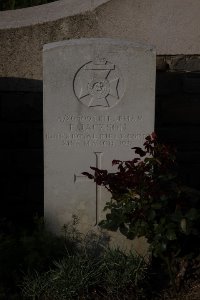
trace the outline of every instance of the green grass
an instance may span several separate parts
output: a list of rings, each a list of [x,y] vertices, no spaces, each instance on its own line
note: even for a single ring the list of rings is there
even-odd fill
[[[81,233],[77,230],[78,219],[74,217],[71,223],[66,224],[63,228],[61,237],[55,236],[46,230],[43,220],[38,219],[33,228],[29,229],[17,229],[8,223],[0,222],[0,300],[68,300],[137,300],[176,299],[171,296],[174,292],[161,267],[159,260],[151,259],[147,262],[144,258],[138,255],[134,251],[126,253],[117,248],[111,250],[108,245],[109,237],[105,232],[98,235],[92,231],[85,235]],[[192,270],[188,269],[191,278],[185,278],[187,287],[188,280],[199,278],[200,270],[199,264],[200,259],[191,266]],[[196,269],[192,268],[196,265]]]
[[[127,299],[132,300],[145,299],[146,290],[148,290],[149,274],[149,265],[144,259],[133,252],[125,253],[118,249],[110,249],[108,245],[109,237],[107,233],[103,233],[97,234],[92,231],[85,235],[79,232],[76,227],[78,220],[74,217],[72,222],[67,224],[63,227],[61,236],[55,236],[46,230],[43,220],[37,220],[33,229],[30,230],[24,229],[17,230],[8,223],[0,222],[0,300],[45,299],[45,300],[88,299],[94,300],[105,299]]]
[[[33,272],[30,274],[26,275],[22,284],[22,294],[32,300],[36,299],[55,300],[89,299],[93,300],[98,299],[119,299],[136,300],[147,299],[148,281],[148,275],[149,267],[143,258],[136,255],[132,252],[126,254],[118,249],[113,250],[108,248],[103,250],[100,256],[95,257],[84,251],[82,253],[71,255],[66,254],[61,261],[56,261],[53,268],[44,273]]]

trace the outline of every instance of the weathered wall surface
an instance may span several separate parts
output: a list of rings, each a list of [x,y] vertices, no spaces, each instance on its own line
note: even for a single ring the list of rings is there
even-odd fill
[[[169,54],[173,55],[178,54],[196,54],[200,53],[200,45],[198,42],[200,35],[200,22],[199,18],[200,10],[200,0],[117,0],[112,0],[100,7],[97,11],[99,30],[105,36],[110,35],[120,37],[127,39],[135,40],[139,42],[156,45],[157,50],[157,54]]]
[[[199,17],[200,13],[200,0],[194,0],[108,0],[60,0],[60,1],[37,7],[11,11],[0,12],[0,77],[17,77],[35,79],[42,79],[42,48],[45,43],[67,39],[85,37],[104,37],[121,38],[141,43],[155,45],[157,50],[157,55],[170,55],[185,54],[189,55],[200,54],[200,45],[199,41],[200,35]]]
[[[42,79],[42,51],[43,45],[49,42],[81,37],[81,36],[88,37],[96,37],[96,20],[93,14],[88,12],[82,15],[74,16],[64,19],[33,26],[24,27],[22,28],[2,30],[0,33],[0,39],[1,43],[0,48],[0,77],[16,77],[32,79]]]

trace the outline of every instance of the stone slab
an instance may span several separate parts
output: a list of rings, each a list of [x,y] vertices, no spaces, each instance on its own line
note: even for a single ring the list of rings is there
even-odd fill
[[[62,225],[71,220],[73,213],[79,217],[81,231],[86,232],[97,227],[98,222],[102,219],[104,214],[102,211],[106,201],[110,199],[110,194],[80,174],[85,171],[90,171],[90,166],[96,166],[100,168],[112,170],[112,159],[119,159],[123,160],[133,158],[133,152],[132,147],[143,145],[144,137],[154,130],[156,54],[153,48],[121,40],[107,39],[79,39],[59,42],[45,45],[43,53],[44,73],[44,153],[45,175],[44,179],[45,185],[45,217],[52,230],[59,231]]]

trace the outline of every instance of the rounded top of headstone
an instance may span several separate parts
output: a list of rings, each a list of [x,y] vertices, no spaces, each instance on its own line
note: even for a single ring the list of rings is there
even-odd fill
[[[60,47],[70,46],[74,46],[76,45],[78,46],[90,44],[92,45],[98,44],[102,44],[107,45],[105,44],[112,45],[120,45],[123,47],[127,47],[140,48],[144,50],[145,51],[149,51],[153,52],[155,51],[155,47],[152,45],[147,45],[140,43],[138,43],[131,41],[121,39],[107,38],[82,38],[78,39],[73,39],[56,42],[45,44],[43,47],[43,51],[46,51]]]

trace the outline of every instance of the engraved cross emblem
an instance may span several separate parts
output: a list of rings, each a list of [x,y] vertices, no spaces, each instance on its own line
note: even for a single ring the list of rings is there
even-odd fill
[[[87,63],[80,68],[76,74],[74,80],[74,92],[79,101],[85,105],[89,107],[99,108],[109,108],[115,105],[120,99],[122,95],[123,84],[123,80],[119,70],[115,64],[108,62],[105,58],[101,58],[97,57],[94,61]]]
[[[101,200],[101,187],[96,184],[96,198],[95,200],[96,204],[96,208],[95,213],[96,214],[95,218],[95,222],[94,226],[96,226],[98,224],[100,212],[99,211],[99,207]],[[79,182],[90,182],[92,181],[85,176],[83,175],[78,175],[74,174],[74,183]],[[101,164],[103,153],[101,152],[94,152],[94,153],[96,157],[96,168],[102,169],[101,168]]]

